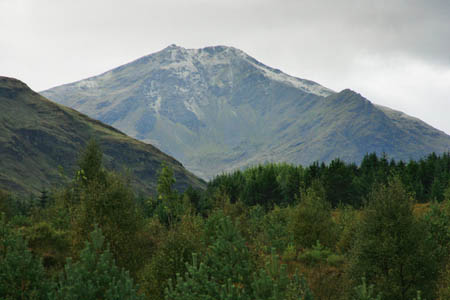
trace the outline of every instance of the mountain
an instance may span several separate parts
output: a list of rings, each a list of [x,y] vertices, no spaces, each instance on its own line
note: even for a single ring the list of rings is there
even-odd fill
[[[204,178],[210,178],[219,173],[254,164],[274,161],[307,164],[317,160],[327,162],[336,157],[358,163],[367,152],[387,153],[391,158],[407,160],[419,158],[431,152],[441,153],[450,150],[450,137],[419,120],[381,106],[375,105],[357,93],[347,89],[338,93],[311,81],[297,78],[262,64],[242,51],[232,47],[219,46],[200,49],[187,49],[172,45],[160,51],[94,77],[46,90],[41,93],[54,101],[69,106],[115,127],[136,138],[155,145],[179,160],[190,170]]]
[[[0,77],[0,188],[22,194],[36,194],[45,189],[63,182],[63,178],[58,170],[61,166],[64,174],[70,178],[75,170],[79,153],[91,138],[96,138],[104,153],[104,162],[107,169],[128,172],[133,186],[139,191],[145,194],[153,193],[156,189],[157,176],[163,162],[173,168],[178,189],[183,189],[190,185],[197,187],[204,187],[205,183],[183,168],[180,163],[151,145],[136,140],[111,127],[64,106],[52,102],[31,90],[27,85],[20,81],[12,78]]]

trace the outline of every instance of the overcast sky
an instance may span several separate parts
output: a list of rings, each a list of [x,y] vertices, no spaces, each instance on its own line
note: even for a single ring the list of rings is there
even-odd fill
[[[215,45],[235,46],[265,64],[297,77],[313,80],[336,91],[349,88],[360,93],[374,103],[384,105],[420,118],[438,129],[450,134],[450,0],[367,0],[329,1],[277,0],[33,0],[0,0],[0,75],[19,78],[37,91],[93,76],[145,55],[158,51],[173,43],[186,48],[199,48]]]

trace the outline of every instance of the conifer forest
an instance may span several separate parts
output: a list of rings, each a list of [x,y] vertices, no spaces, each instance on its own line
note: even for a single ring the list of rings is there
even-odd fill
[[[346,163],[336,158],[328,164],[314,163],[308,166],[269,163],[217,176],[208,182],[205,190],[191,188],[181,191],[174,188],[175,180],[172,169],[165,164],[158,172],[157,192],[153,195],[143,195],[133,189],[126,174],[106,170],[103,165],[101,148],[94,140],[79,154],[77,171],[62,184],[43,189],[40,195],[27,197],[0,190],[0,299],[69,299],[234,300],[342,300],[450,300],[450,153],[433,154],[416,161],[394,161],[385,155],[367,154],[359,165]]]

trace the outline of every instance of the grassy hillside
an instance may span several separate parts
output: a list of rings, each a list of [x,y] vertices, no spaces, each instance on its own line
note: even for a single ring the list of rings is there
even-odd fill
[[[21,193],[36,193],[56,183],[61,183],[65,180],[60,174],[59,170],[63,170],[63,175],[71,177],[75,168],[79,153],[91,138],[97,139],[104,153],[105,166],[109,169],[125,172],[129,174],[133,186],[139,191],[147,194],[155,191],[157,176],[163,162],[170,166],[174,169],[177,189],[183,189],[190,185],[197,187],[204,187],[204,182],[185,170],[179,162],[150,145],[136,140],[111,127],[68,108],[50,101],[31,90],[27,85],[16,79],[0,77],[0,188]]]

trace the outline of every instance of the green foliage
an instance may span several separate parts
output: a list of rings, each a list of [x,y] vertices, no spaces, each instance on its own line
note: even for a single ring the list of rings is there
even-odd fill
[[[274,205],[283,206],[294,203],[299,196],[300,187],[304,171],[300,165],[298,167],[286,164],[267,164],[255,167],[251,167],[242,172],[238,171],[228,175],[224,174],[216,177],[207,184],[211,194],[214,189],[229,197],[231,203],[236,203],[239,199],[249,206],[259,205],[269,211]]]
[[[192,207],[194,211],[202,215],[202,216],[206,216],[208,209],[212,208],[211,207],[211,204],[205,196],[202,190],[196,189],[192,188],[194,187],[189,186],[186,191],[185,191],[183,196]]]
[[[172,199],[170,198],[174,196],[175,190],[174,192],[173,186],[176,180],[175,179],[173,175],[173,170],[169,167],[167,165],[163,165],[158,178],[158,183],[157,187],[158,197],[161,198]]]
[[[113,254],[120,267],[127,267],[131,272],[135,272],[140,266],[143,257],[138,258],[135,254],[129,252],[130,246],[137,252],[140,248],[140,243],[138,235],[141,224],[141,219],[135,208],[134,196],[131,189],[123,180],[120,176],[109,172],[104,179],[104,183],[93,181],[80,191],[80,203],[74,212],[74,223],[77,234],[77,242],[79,243],[94,228],[94,224],[98,224],[110,245]]]
[[[416,297],[411,300],[425,300],[427,299],[423,299],[421,295],[421,291],[417,291],[417,293]]]
[[[298,248],[311,248],[318,241],[324,245],[331,248],[334,247],[336,237],[335,236],[336,227],[331,215],[331,207],[329,203],[325,201],[325,196],[324,189],[318,184],[311,188],[310,187],[302,197],[302,201],[294,209],[289,226],[290,231],[293,233],[294,241]]]
[[[214,226],[216,238],[208,248],[204,261],[207,266],[210,273],[214,275],[216,281],[220,284],[225,284],[230,278],[233,283],[241,283],[245,286],[248,286],[250,276],[254,266],[250,256],[250,254],[244,240],[236,226],[234,225],[229,217],[221,217],[214,222]]]
[[[103,157],[103,153],[97,141],[93,139],[91,139],[81,154],[78,164],[79,166],[79,171],[77,174],[78,178],[82,183],[86,185],[91,182],[97,182],[103,185],[105,178],[105,172],[102,161]]]
[[[339,159],[334,159],[327,165],[323,163],[314,163],[307,167],[284,164],[268,164],[249,168],[243,171],[236,171],[230,174],[224,174],[216,177],[208,183],[208,193],[213,194],[215,190],[229,197],[231,203],[235,203],[239,198],[247,205],[261,205],[267,210],[276,205],[283,206],[296,204],[301,197],[300,191],[304,191],[311,187],[314,182],[320,182],[324,189],[327,201],[335,208],[341,205],[351,205],[356,208],[360,208],[375,185],[380,184],[387,184],[389,178],[395,175],[400,177],[406,189],[417,197],[420,202],[435,200],[441,201],[445,198],[444,194],[450,180],[450,153],[444,153],[441,157],[433,153],[427,157],[418,161],[411,161],[406,164],[402,161],[397,162],[393,160],[389,161],[385,154],[379,157],[375,152],[364,156],[360,165],[345,163]]]
[[[10,194],[0,189],[0,214],[2,214],[2,213],[7,217],[9,218],[12,217],[13,213],[12,208],[12,200]]]
[[[289,224],[291,217],[291,207],[281,208],[276,206],[276,207],[265,215],[263,220],[262,229],[265,235],[265,241],[268,248],[274,248],[281,253],[288,245],[293,245],[294,241],[293,233],[289,229]]]
[[[34,207],[34,199],[31,197],[27,198],[21,197],[19,198],[15,195],[8,192],[4,190],[0,189],[0,213],[4,213],[6,218],[9,220],[14,218],[18,216],[27,217],[30,215]]]
[[[291,262],[296,260],[297,258],[297,252],[295,246],[292,244],[290,244],[284,249],[282,257],[283,261],[287,262]]]
[[[242,199],[246,205],[260,205],[267,210],[271,209],[278,202],[280,202],[280,192],[277,180],[277,171],[275,165],[268,165],[266,166],[260,166],[246,170],[245,174],[246,184],[242,193]]]
[[[164,299],[164,291],[167,286],[168,280],[176,280],[176,274],[184,274],[186,271],[186,263],[192,262],[192,253],[203,251],[201,239],[202,235],[202,222],[196,217],[190,217],[186,216],[177,224],[167,232],[165,227],[160,238],[160,244],[154,253],[150,261],[139,274],[139,278],[141,283],[141,287],[146,293],[150,299]]]
[[[201,263],[198,263],[197,257],[194,253],[193,257],[192,264],[187,265],[187,271],[184,277],[177,273],[177,279],[175,285],[170,280],[166,293],[165,299],[170,300],[186,299],[193,300],[216,300],[230,300],[235,299],[240,300],[247,299],[243,294],[240,287],[233,284],[231,279],[226,280],[225,283],[219,284],[213,280],[212,275],[205,264]]]
[[[71,209],[72,213],[76,206],[71,202],[76,201],[80,202],[78,197],[77,201],[73,196],[71,200],[67,197],[71,196],[68,192],[69,188],[65,189],[61,188],[56,190],[52,191],[50,198],[51,200],[45,208],[37,207],[32,211],[31,218],[33,223],[39,223],[44,222],[49,224],[53,228],[69,232],[71,230],[73,223],[71,219]]]
[[[46,295],[49,290],[49,283],[40,260],[32,255],[27,246],[26,241],[7,224],[5,218],[4,213],[0,217],[0,298],[5,300],[26,299],[47,299]]]
[[[395,178],[386,186],[380,186],[371,193],[368,206],[365,210],[354,254],[353,273],[356,278],[366,275],[369,282],[374,283],[377,291],[382,293],[385,300],[408,300],[412,298],[417,290],[421,289],[428,298],[432,298],[434,285],[437,273],[436,258],[430,254],[435,245],[430,241],[419,237],[426,237],[424,225],[415,219],[412,210],[412,199],[403,186],[399,178]]]
[[[193,256],[192,264],[188,264],[185,276],[177,275],[177,279],[174,286],[171,282],[166,292],[166,299],[249,299],[244,297],[250,287],[250,277],[254,266],[250,259],[250,255],[244,241],[236,227],[234,226],[229,217],[218,217],[210,221],[215,233],[212,244],[208,248],[205,254],[203,261],[199,263],[195,254]]]
[[[127,178],[103,169],[100,147],[93,142],[83,153],[78,164],[96,168],[79,169],[68,187],[46,191],[40,197],[26,198],[0,192],[0,210],[8,214],[10,236],[18,238],[6,238],[16,247],[14,251],[7,251],[2,237],[0,250],[21,259],[0,257],[2,265],[15,265],[8,272],[15,275],[15,281],[2,280],[3,286],[19,286],[25,298],[45,298],[50,288],[47,279],[63,271],[52,291],[52,299],[63,299],[75,290],[95,294],[94,290],[106,298],[107,281],[119,284],[118,293],[128,287],[136,293],[137,288],[128,280],[106,280],[108,275],[97,275],[98,279],[89,279],[88,275],[111,270],[120,277],[120,267],[131,272],[127,278],[138,278],[141,291],[150,299],[311,299],[313,292],[316,299],[356,299],[410,300],[423,298],[441,300],[449,300],[450,206],[450,190],[447,179],[447,156],[431,156],[418,162],[398,163],[369,154],[360,167],[336,160],[328,165],[316,163],[305,169],[284,164],[269,164],[221,176],[211,181],[206,192],[190,188],[183,194],[176,193],[173,167],[167,164],[160,170],[157,197],[140,196],[137,200]],[[91,242],[89,250],[82,250],[87,236],[96,228],[101,228],[103,245],[108,244],[107,254],[101,259],[105,246],[98,251]],[[435,203],[414,206],[413,193],[425,200],[435,194]],[[86,292],[75,282],[85,280]],[[88,260],[86,252],[95,253],[97,258]],[[63,269],[67,256],[75,257]],[[86,260],[94,267],[100,271],[88,269]],[[44,281],[35,283],[38,272]],[[302,277],[296,276],[296,268],[301,269]],[[8,287],[9,296],[16,290]],[[106,261],[110,261],[109,268],[103,266]],[[360,208],[363,198],[367,205]],[[21,262],[28,268],[18,267]],[[362,283],[357,278],[365,277]],[[24,236],[26,243],[17,232]]]
[[[43,264],[46,269],[54,269],[58,270],[63,268],[65,262],[65,258],[70,252],[70,246],[69,233],[66,231],[57,230],[50,224],[46,222],[40,222],[34,224],[31,226],[24,229],[23,232],[28,241],[28,245],[32,250],[36,254],[43,258]]]
[[[381,300],[381,294],[379,294],[375,296],[374,291],[374,286],[372,285],[367,286],[366,278],[364,277],[363,276],[361,285],[357,286],[354,290],[355,290],[355,296],[352,298],[355,300]]]
[[[137,211],[134,195],[129,183],[119,174],[105,171],[101,162],[102,154],[96,142],[91,142],[83,153],[80,160],[80,166],[88,167],[88,171],[78,170],[72,183],[66,188],[63,196],[65,209],[68,211],[71,227],[73,231],[73,243],[76,250],[81,250],[86,237],[94,230],[94,226],[101,228],[117,263],[121,267],[125,267],[134,275],[142,265],[142,260],[147,259],[145,252],[145,243],[141,239],[142,217]],[[134,248],[134,253],[128,250]]]
[[[338,159],[334,159],[328,166],[323,173],[322,178],[323,184],[326,194],[327,200],[331,203],[332,207],[336,207],[342,203],[357,205],[355,194],[353,180],[354,174],[356,170],[356,165],[347,165],[342,161]]]
[[[158,179],[158,183],[157,188],[158,194],[156,206],[154,212],[159,218],[162,223],[168,226],[173,226],[180,219],[186,208],[184,206],[177,192],[173,187],[176,181],[173,174],[173,170],[167,165],[163,165],[160,171]]]
[[[189,299],[236,299],[247,300],[254,299],[261,300],[292,299],[313,299],[305,282],[296,275],[291,279],[288,275],[285,265],[280,265],[278,256],[273,253],[270,260],[266,263],[265,267],[254,272],[256,267],[252,261],[244,240],[231,221],[229,217],[216,217],[215,222],[215,241],[208,247],[203,260],[199,262],[196,254],[193,255],[192,263],[187,265],[187,271],[184,276],[178,274],[175,282],[170,281],[166,293],[166,300]]]
[[[48,190],[44,188],[41,192],[41,194],[38,199],[38,207],[43,208],[45,208],[50,204],[51,198]]]
[[[138,288],[134,285],[133,281],[127,272],[117,267],[108,246],[104,246],[105,238],[99,228],[95,228],[90,235],[90,241],[85,242],[85,247],[81,252],[79,261],[74,262],[71,258],[68,259],[63,272],[53,290],[49,296],[49,300],[69,300],[74,299],[95,300],[100,299],[111,300],[128,299],[132,300],[143,299],[143,297],[137,293]]]
[[[254,278],[251,284],[252,292],[250,299],[265,300],[276,300],[280,299],[293,300],[312,300],[313,298],[312,294],[304,278],[300,278],[297,273],[290,277],[285,264],[280,264],[279,257],[272,252],[272,253],[264,268],[260,268],[253,276]]]
[[[439,279],[437,287],[437,299],[440,300],[446,300],[450,299],[450,262],[447,262],[447,263],[441,273],[440,279]]]
[[[335,254],[330,250],[322,245],[321,245],[319,241],[310,249],[307,249],[298,255],[298,259],[302,262],[308,265],[312,266],[325,263],[331,266],[338,266],[343,263],[344,259],[343,256]]]
[[[359,211],[348,205],[338,207],[335,211],[336,216],[335,219],[337,227],[338,236],[338,240],[336,244],[336,247],[339,253],[345,254],[349,253],[354,246],[356,238],[356,233],[358,229],[359,223]]]
[[[433,242],[437,245],[433,251],[433,255],[435,255],[439,261],[447,261],[450,257],[450,199],[445,202],[440,204],[432,203],[429,210],[426,214],[424,218],[424,222],[427,230],[427,239],[431,242]]]

